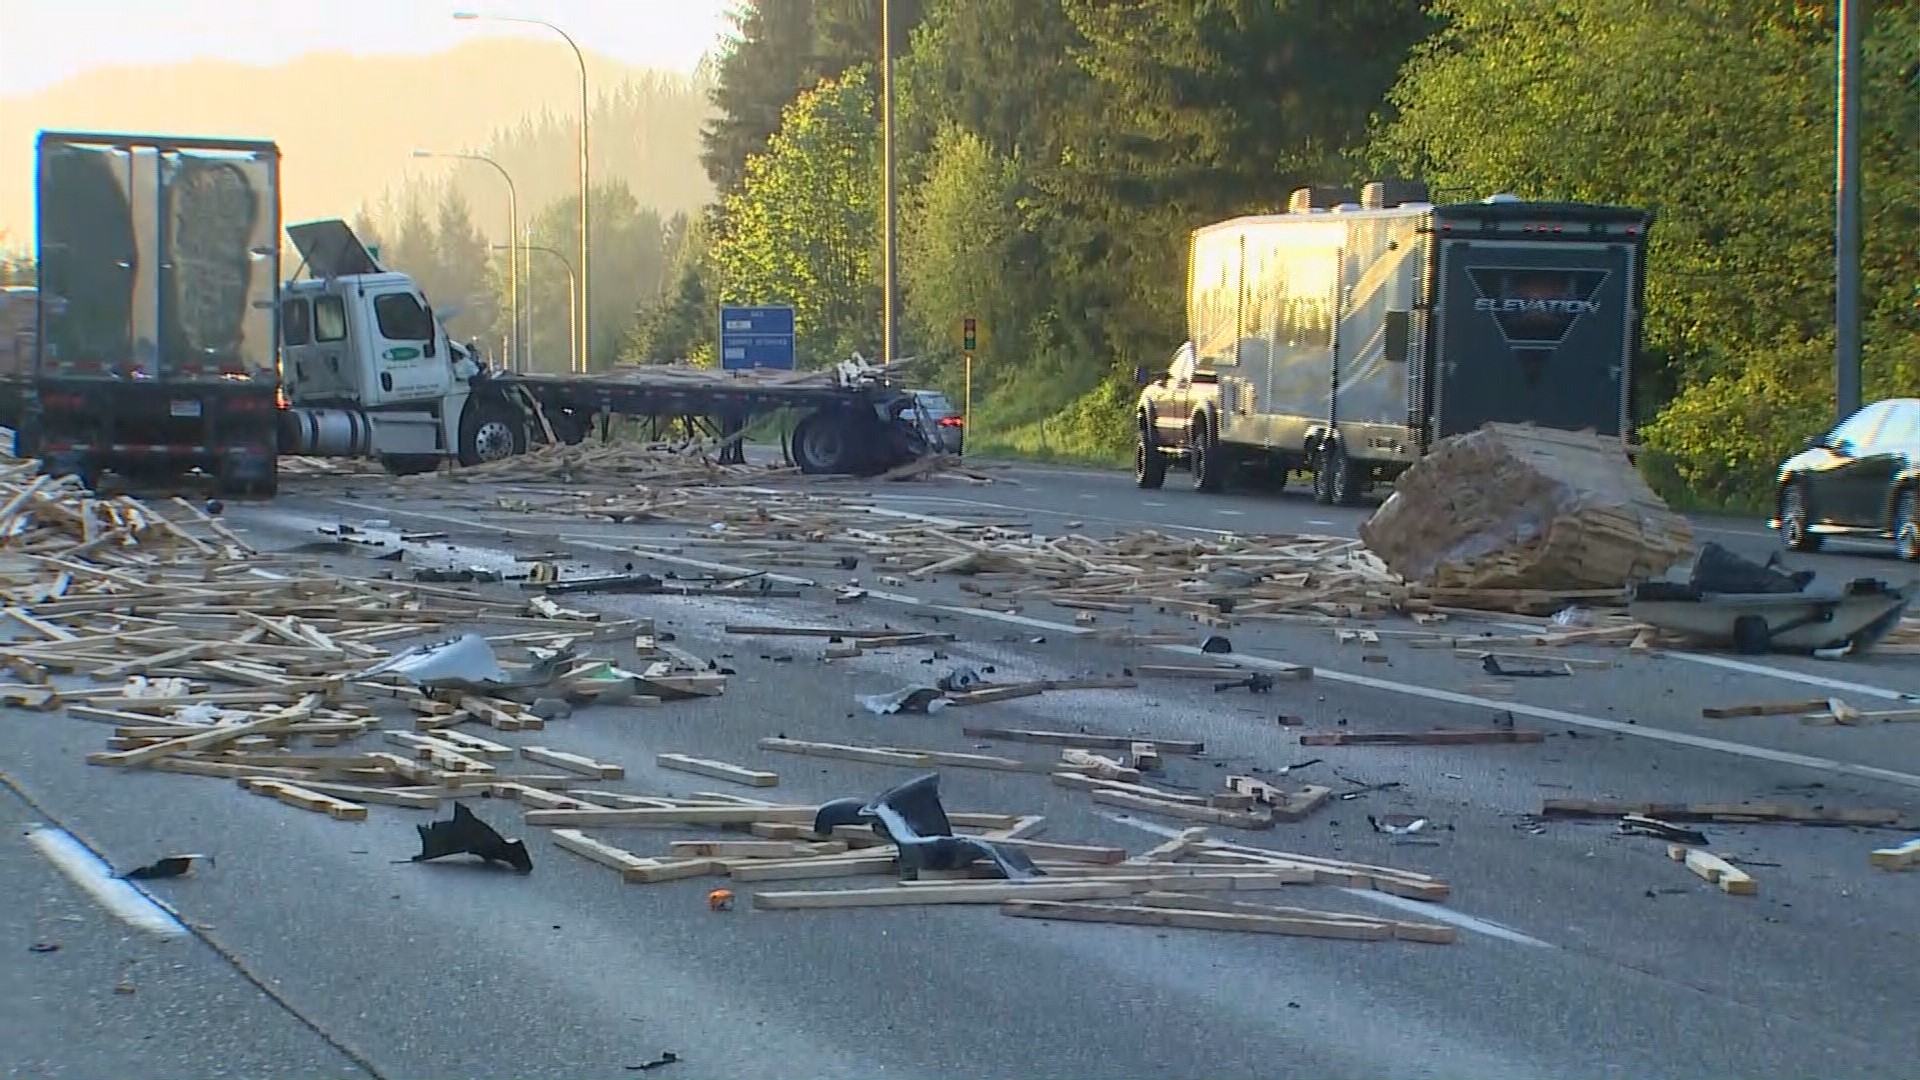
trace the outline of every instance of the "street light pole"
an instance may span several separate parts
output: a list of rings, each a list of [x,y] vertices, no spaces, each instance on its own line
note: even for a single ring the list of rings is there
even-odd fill
[[[518,245],[527,254],[529,271],[531,267],[531,253],[536,251],[546,253],[559,260],[567,272],[569,288],[569,322],[570,370],[584,370],[579,368],[580,351],[579,326],[580,283],[572,264],[563,253],[549,246],[528,244]],[[531,304],[529,304],[529,336],[531,333]],[[496,245],[495,248],[509,248],[513,245]]]
[[[590,276],[590,213],[589,204],[590,184],[589,123],[591,102],[587,67],[583,53],[573,38],[557,25],[543,20],[517,16],[485,15],[468,11],[457,11],[453,16],[456,20],[469,21],[484,19],[540,26],[559,35],[573,51],[580,72],[579,160],[578,164],[580,312],[577,320],[578,350],[575,370],[585,372],[590,364],[590,313],[591,309]]]
[[[1866,14],[1863,0],[1840,0],[1838,36],[1836,212],[1835,229],[1836,405],[1841,420],[1860,409],[1862,396],[1860,291],[1861,209],[1859,157],[1860,102],[1859,95]]]
[[[891,0],[880,0],[881,41],[881,77],[883,204],[883,291],[882,364],[890,364],[896,359],[897,341],[897,258],[893,77]]]
[[[518,285],[518,255],[510,246],[508,252],[509,336],[507,357],[509,370],[522,370],[525,347],[520,330],[520,305]],[[483,155],[470,153],[439,153],[423,149],[414,149],[413,156],[417,158],[447,158],[485,163],[498,171],[506,183],[508,192],[509,242],[518,238],[517,189],[512,177],[497,161]]]

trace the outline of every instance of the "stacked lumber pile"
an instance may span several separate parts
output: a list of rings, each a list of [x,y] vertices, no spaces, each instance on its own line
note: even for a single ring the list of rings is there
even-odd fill
[[[683,447],[649,444],[584,442],[576,445],[551,444],[533,448],[525,454],[451,471],[403,477],[396,482],[412,486],[444,479],[467,483],[504,480],[520,482],[557,481],[565,484],[618,483],[645,484],[669,488],[761,482],[799,474],[795,468],[720,464],[708,453],[711,448],[700,442]]]
[[[762,891],[752,894],[755,909],[805,910],[934,905],[998,905],[1006,916],[1299,935],[1366,941],[1395,939],[1434,943],[1452,943],[1456,931],[1445,924],[1216,899],[1216,893],[1268,891],[1321,884],[1360,888],[1436,902],[1448,898],[1445,880],[1411,871],[1214,841],[1199,827],[1138,856],[1122,848],[1036,840],[1044,818],[985,812],[948,812],[957,833],[1022,848],[1044,873],[1025,882],[991,878],[991,867],[923,872],[917,880],[899,881],[896,849],[866,826],[838,826],[830,836],[810,832],[817,806],[773,803],[741,796],[701,793],[687,800],[581,791],[600,806],[527,811],[527,825],[552,828],[555,846],[619,872],[624,882],[647,883],[715,876],[746,884],[867,877],[895,877],[893,883],[868,887]],[[601,839],[585,830],[610,827],[745,829],[758,840],[673,840],[659,854],[643,854]],[[731,889],[716,889],[709,900],[717,907],[732,900]]]
[[[700,660],[660,644],[645,621],[614,622],[560,608],[545,597],[494,599],[472,591],[342,577],[298,561],[261,556],[221,523],[181,499],[162,510],[127,497],[95,498],[73,481],[31,477],[29,463],[0,473],[0,612],[14,636],[0,645],[0,662],[19,682],[0,688],[0,700],[113,726],[105,750],[88,758],[95,764],[227,778],[291,804],[347,820],[365,818],[367,802],[429,809],[448,793],[564,787],[607,774],[605,767],[555,751],[528,758],[561,768],[561,774],[508,775],[495,762],[515,750],[455,727],[470,723],[507,731],[536,730],[572,700],[601,700],[611,686],[622,687],[621,703],[636,705],[720,693],[725,681]],[[364,674],[410,640],[431,639],[479,624],[500,632],[487,639],[509,674],[568,655],[549,682],[527,691],[473,687],[425,691],[395,674]],[[605,664],[580,654],[584,645],[629,636],[647,668],[630,680],[608,680]],[[381,708],[410,709],[412,730],[382,730]],[[340,752],[344,744],[378,739],[380,746]],[[99,684],[75,686],[77,675]]]
[[[1529,426],[1490,424],[1478,431],[1447,439],[1397,481],[1394,494],[1359,531],[1370,549],[1407,580],[1443,589],[1617,590],[1638,581],[1659,577],[1691,557],[1694,542],[1688,521],[1668,509],[1639,476],[1617,439]]]

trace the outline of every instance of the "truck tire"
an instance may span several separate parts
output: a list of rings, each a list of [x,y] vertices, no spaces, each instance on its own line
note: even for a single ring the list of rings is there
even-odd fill
[[[1314,501],[1322,505],[1330,505],[1334,502],[1331,484],[1331,475],[1327,466],[1331,447],[1329,443],[1314,451],[1309,455],[1308,466],[1311,476],[1311,488]]]
[[[1199,492],[1214,493],[1223,490],[1227,466],[1210,418],[1203,413],[1189,431],[1189,457],[1194,489]]]
[[[1145,490],[1156,490],[1162,488],[1166,478],[1167,458],[1153,442],[1151,433],[1143,427],[1136,439],[1135,468],[1135,479],[1137,488]]]
[[[1352,463],[1339,441],[1329,441],[1313,456],[1313,490],[1315,501],[1324,505],[1352,506],[1358,501],[1359,488],[1354,479]]]
[[[469,467],[526,453],[528,436],[521,418],[503,403],[476,398],[470,400],[460,424],[457,454],[460,465]]]
[[[858,456],[856,436],[848,417],[840,413],[823,411],[811,414],[800,421],[793,430],[791,444],[793,461],[804,474],[829,474],[853,471]]]

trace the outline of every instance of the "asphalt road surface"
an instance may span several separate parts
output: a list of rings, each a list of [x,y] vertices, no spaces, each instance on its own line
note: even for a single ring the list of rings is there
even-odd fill
[[[1920,875],[1871,870],[1865,853],[1909,838],[1920,820],[1920,724],[1814,728],[1791,716],[1706,721],[1704,705],[1840,696],[1865,709],[1920,697],[1920,666],[1907,656],[1837,662],[1567,648],[1617,665],[1495,690],[1470,662],[1384,634],[1377,663],[1318,627],[1262,622],[1227,630],[1243,664],[1310,663],[1317,676],[1256,696],[1187,681],[1143,680],[1139,689],[1061,692],[964,710],[967,725],[1091,729],[1206,741],[1207,757],[1171,760],[1164,784],[1210,791],[1223,773],[1322,759],[1291,777],[1354,794],[1300,822],[1232,840],[1441,874],[1454,889],[1444,906],[1306,886],[1272,902],[1451,922],[1457,943],[1360,942],[1033,921],[967,908],[707,912],[707,879],[636,886],[531,834],[532,876],[406,862],[425,812],[376,807],[366,823],[335,822],[203,778],[87,767],[105,729],[55,713],[0,716],[0,772],[33,803],[2,802],[19,842],[0,857],[0,926],[5,928],[0,1062],[8,1076],[618,1077],[670,1050],[661,1078],[1208,1077],[1909,1077],[1920,1054]],[[538,734],[539,742],[628,766],[620,790],[680,795],[725,785],[653,768],[653,754],[675,750],[780,772],[770,797],[799,803],[879,792],[911,771],[758,751],[761,736],[975,751],[955,715],[875,717],[853,699],[923,681],[949,664],[993,664],[996,680],[1116,672],[1133,663],[1192,661],[1180,650],[1107,646],[1077,632],[1072,612],[1037,604],[1014,616],[963,608],[950,583],[880,589],[849,606],[813,599],[568,598],[618,617],[651,616],[685,648],[735,669],[724,697],[651,709],[588,708]],[[725,546],[693,544],[650,560],[631,547],[690,535],[673,526],[592,524],[498,509],[492,488],[329,481],[299,481],[271,506],[231,506],[228,520],[263,548],[311,545],[317,526],[349,521],[417,565],[508,565],[514,552],[566,549],[569,572],[726,566]],[[890,484],[872,503],[891,514],[1028,521],[1044,533],[1134,527],[1349,533],[1365,511],[1330,510],[1293,495],[1207,495],[1135,492],[1124,475],[1021,468],[996,485]],[[1707,824],[1714,850],[1745,864],[1760,894],[1726,896],[1667,858],[1663,842],[1534,816],[1546,797],[1617,797],[1668,802],[1762,799],[1903,811],[1907,830]],[[1046,815],[1048,840],[1150,847],[1182,823],[1112,812],[1034,775],[944,770],[948,807]],[[217,856],[202,874],[146,886],[190,933],[81,893],[26,831],[63,828],[117,868],[181,850]],[[818,640],[725,635],[725,621],[937,628],[958,636],[935,665],[925,649],[887,650],[825,663]],[[1481,726],[1504,713],[1547,736],[1535,746],[1301,748],[1299,732]],[[1803,560],[1824,574],[1910,576],[1867,546]],[[1710,521],[1701,534],[1762,555],[1773,543],[1760,525]],[[1418,813],[1434,823],[1414,844],[1374,832],[1367,816]],[[1196,631],[1193,622],[1147,612],[1099,615],[1099,627]],[[610,841],[643,852],[707,833],[606,829]],[[510,835],[529,834],[511,803],[472,802]],[[374,576],[396,565],[330,552],[340,571]],[[401,529],[445,531],[446,540],[400,545]],[[846,574],[794,568],[785,573],[837,585]],[[998,744],[989,752],[1025,756],[1045,748]],[[1506,633],[1498,618],[1453,631]],[[539,484],[513,496],[538,506]]]

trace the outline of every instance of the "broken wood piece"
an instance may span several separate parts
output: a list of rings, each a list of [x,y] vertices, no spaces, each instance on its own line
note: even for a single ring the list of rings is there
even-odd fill
[[[29,685],[0,685],[0,706],[7,706],[49,711],[59,709],[62,705],[62,699],[58,691],[49,686]]]
[[[1870,865],[1885,870],[1896,871],[1920,868],[1920,836],[1893,847],[1876,849],[1869,853]]]
[[[88,763],[123,767],[143,764],[168,755],[206,749],[228,743],[257,732],[268,731],[306,719],[324,702],[324,695],[310,692],[293,705],[285,705],[257,719],[239,724],[212,728],[127,751],[96,753],[88,756]]]
[[[846,853],[848,849],[844,842],[832,841],[815,843],[795,841],[743,840],[721,841],[674,841],[669,844],[669,853],[674,856],[688,858],[791,860]]]
[[[273,780],[241,781],[244,787],[258,794],[269,795],[284,803],[313,812],[323,813],[337,820],[354,821],[366,820],[369,810],[364,806],[300,786],[291,781]]]
[[[755,909],[770,910],[815,909],[907,905],[964,904],[995,904],[1024,899],[1097,899],[1126,897],[1135,890],[1128,884],[1102,881],[1042,882],[1026,883],[997,882],[979,883],[942,883],[861,889],[755,893],[753,900]]]
[[[1736,895],[1756,895],[1758,886],[1749,875],[1717,856],[1701,848],[1694,848],[1679,844],[1669,844],[1667,852],[1670,859],[1683,862],[1688,869],[1705,880],[1716,885],[1724,892]]]
[[[1152,742],[1133,742],[1128,749],[1130,766],[1141,772],[1160,772],[1163,768],[1163,761],[1158,749]]]
[[[297,786],[309,791],[357,803],[373,803],[413,809],[437,810],[444,796],[436,789],[408,788],[384,788],[306,779],[296,781]],[[242,777],[241,784],[245,785],[246,779]]]
[[[1197,755],[1205,752],[1205,742],[1161,739],[1149,740],[1128,736],[990,727],[964,727],[962,732],[966,737],[990,740],[1026,742],[1048,745],[1069,746],[1091,749],[1128,750],[1140,745],[1151,745],[1157,753],[1165,755]]]
[[[1258,915],[1246,913],[1175,909],[1135,905],[1106,905],[1031,899],[1014,899],[1001,904],[1001,913],[1011,916],[1055,920],[1279,934],[1367,941],[1389,940],[1394,934],[1386,923]]]
[[[623,849],[574,830],[558,829],[551,834],[556,845],[588,859],[619,871],[624,881],[632,883],[651,883],[722,873],[725,867],[716,860],[704,859],[663,860],[638,856]]]
[[[625,768],[617,764],[603,763],[581,755],[555,750],[542,746],[523,746],[519,748],[520,755],[524,758],[594,779],[611,780],[624,779]]]
[[[1737,718],[1785,715],[1813,712],[1827,708],[1827,699],[1810,699],[1797,701],[1758,703],[1702,708],[1703,718]]]
[[[1140,771],[1122,764],[1118,761],[1084,750],[1066,748],[1061,751],[1061,760],[1064,765],[1078,771],[1101,779],[1131,783],[1140,779]]]
[[[1206,822],[1211,824],[1244,829],[1268,829],[1273,827],[1275,821],[1270,815],[1235,812],[1202,805],[1194,805],[1140,796],[1125,792],[1102,788],[1092,791],[1091,796],[1094,802],[1127,807],[1165,816]]]
[[[661,768],[700,775],[755,787],[778,786],[779,774],[769,771],[751,769],[712,759],[698,758],[676,753],[664,753],[656,755],[656,765]]]
[[[1440,729],[1417,732],[1329,732],[1302,734],[1300,744],[1305,746],[1381,745],[1404,746],[1539,743],[1544,741],[1544,734],[1538,731],[1501,728],[1484,729]]]
[[[1243,776],[1229,776],[1226,784],[1232,793],[1251,797],[1254,802],[1266,807],[1277,820],[1290,822],[1301,820],[1331,798],[1331,787],[1316,785],[1305,785],[1297,792],[1290,792],[1256,778]]]
[[[1196,911],[1213,911],[1261,916],[1386,925],[1396,939],[1437,944],[1449,944],[1457,941],[1457,930],[1449,925],[1387,919],[1342,912],[1227,900],[1205,895],[1160,892],[1144,894],[1133,899],[1133,903],[1141,906]]]
[[[1833,809],[1784,803],[1723,804],[1705,803],[1681,803],[1673,804],[1607,799],[1550,799],[1542,801],[1542,816],[1553,818],[1619,818],[1633,813],[1668,821],[1770,822],[1828,826],[1873,825],[1895,825],[1901,820],[1900,811],[1890,809]]]
[[[851,641],[859,641],[864,639],[897,637],[910,631],[890,629],[859,629],[824,627],[753,625],[744,624],[727,624],[722,627],[725,633],[741,635],[790,636],[807,636],[845,639]],[[941,641],[952,641],[956,636],[947,632],[930,635]]]
[[[895,873],[897,869],[895,849],[889,844],[881,848],[844,854],[769,861],[737,862],[729,866],[728,873],[736,880],[744,882],[820,879]]]

